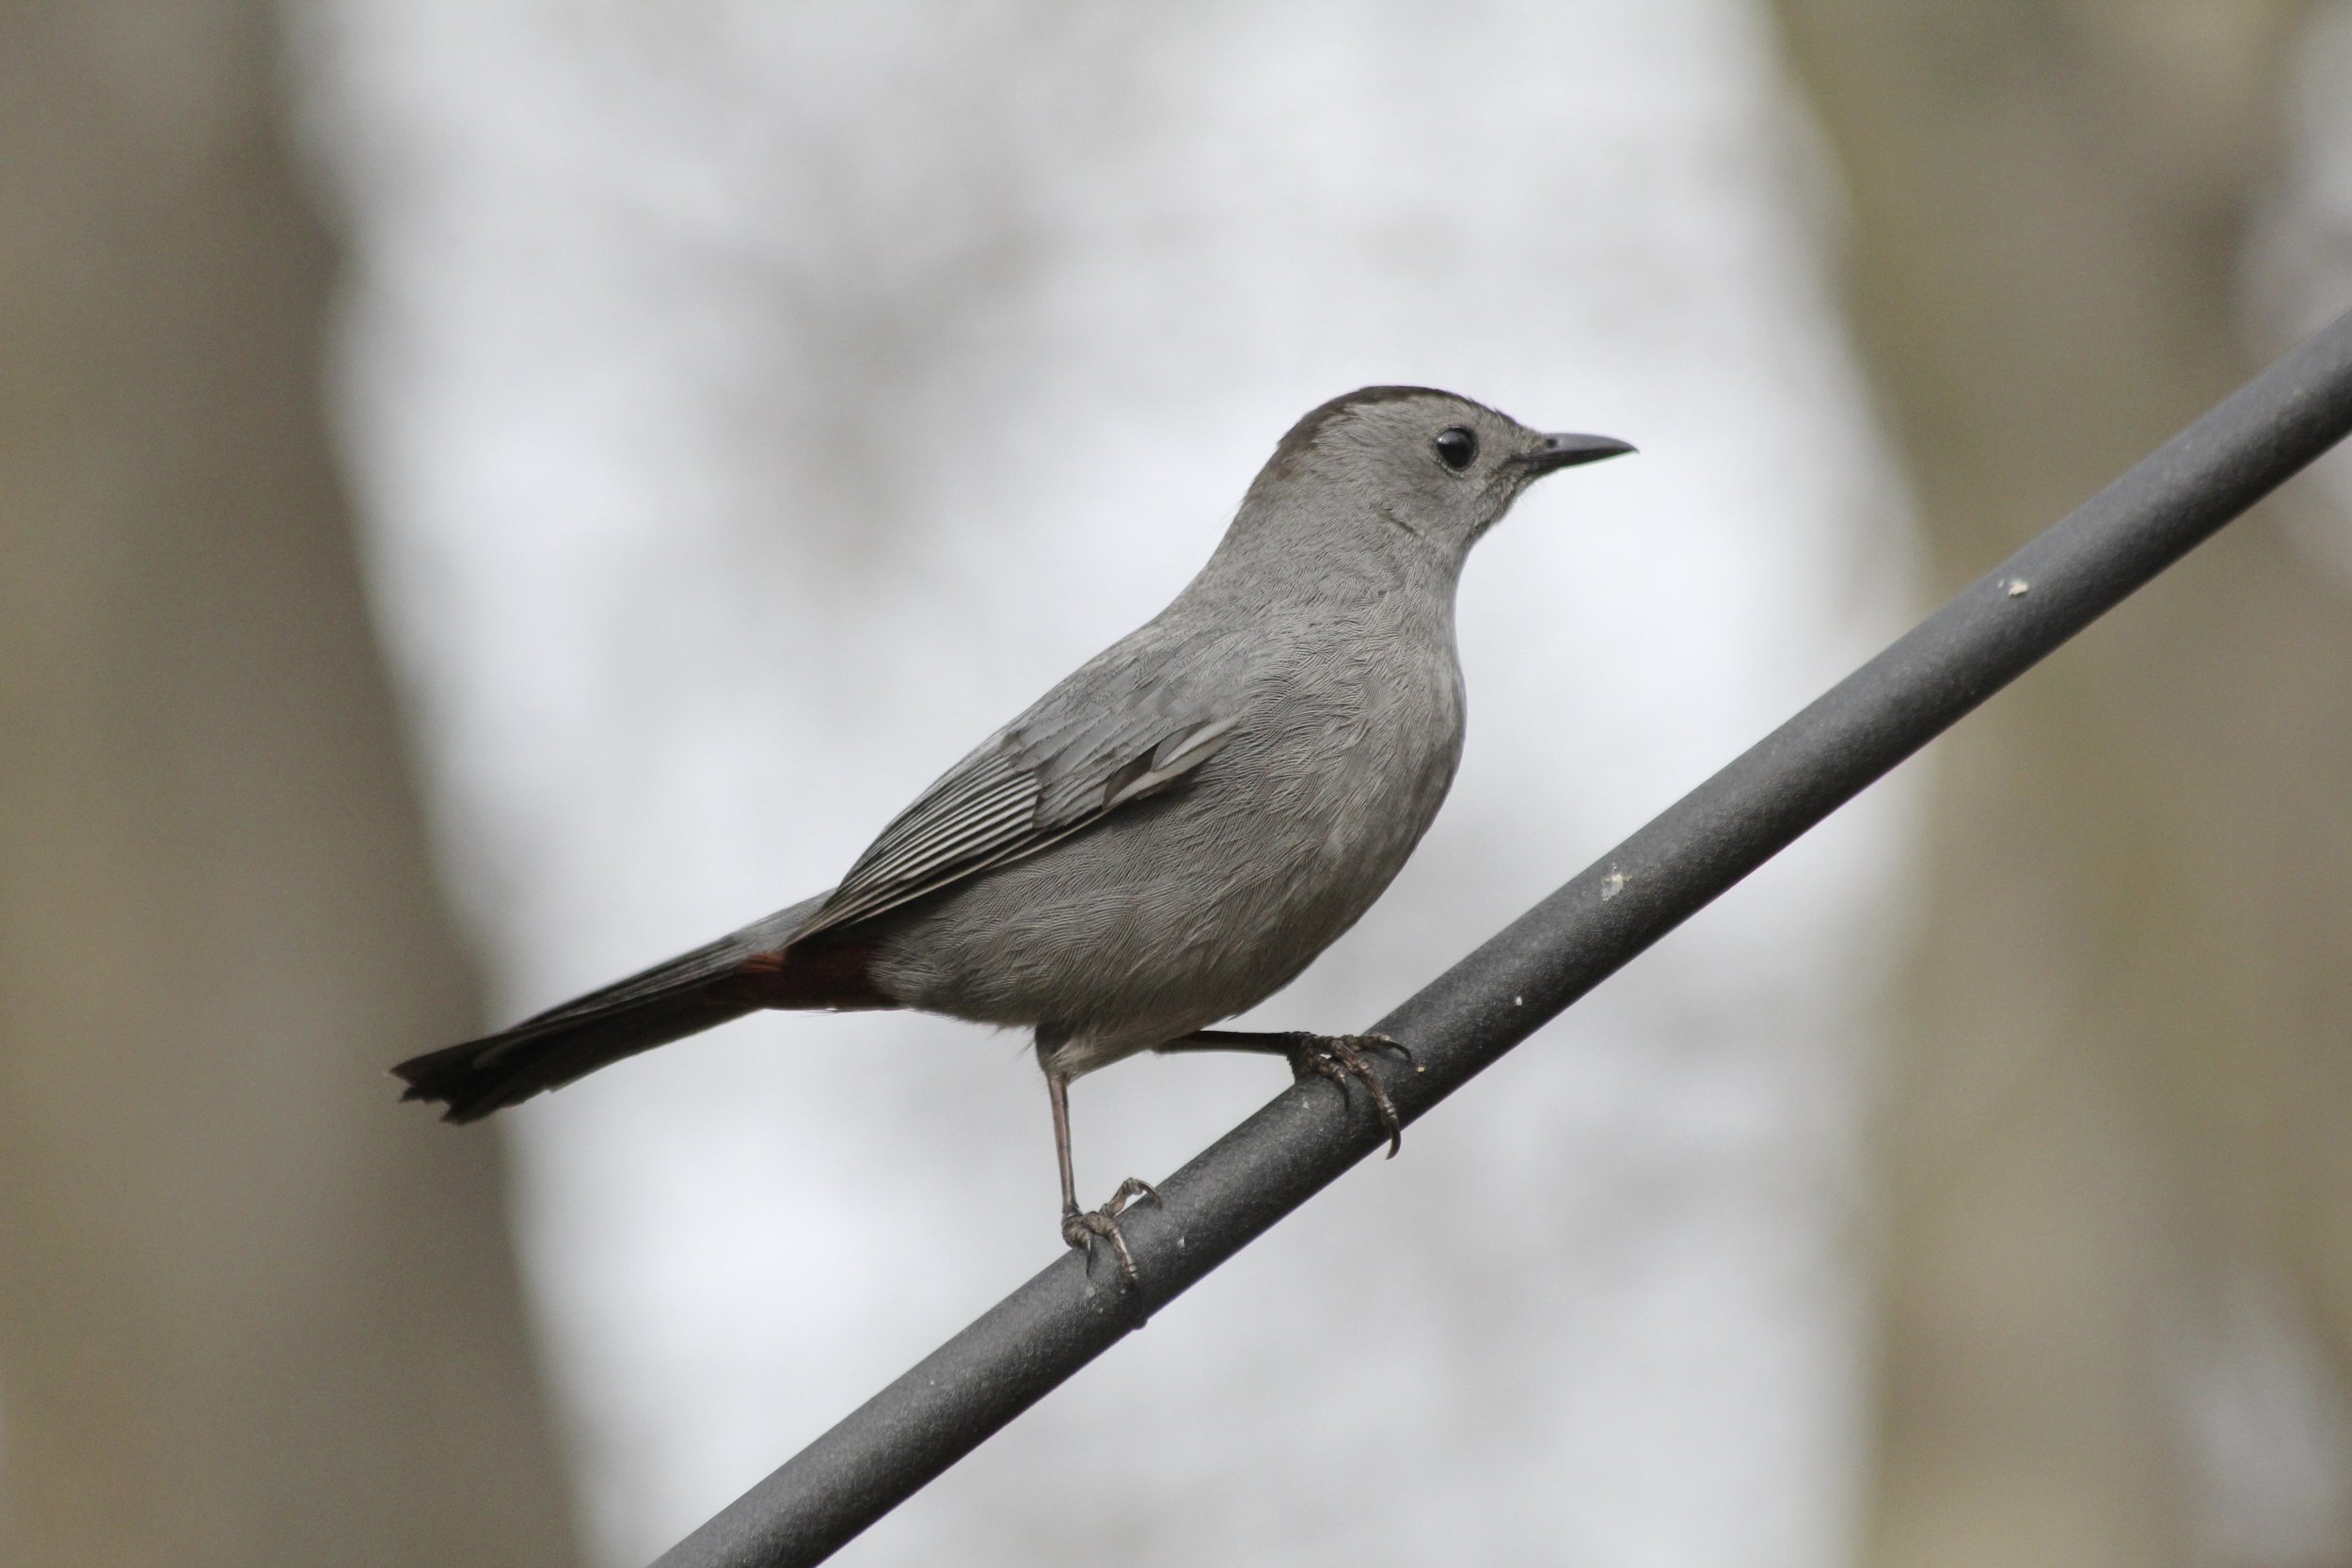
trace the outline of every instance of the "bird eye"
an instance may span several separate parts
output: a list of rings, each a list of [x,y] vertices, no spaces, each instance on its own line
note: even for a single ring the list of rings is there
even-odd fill
[[[1434,439],[1435,450],[1442,462],[1450,468],[1458,471],[1467,467],[1476,456],[1478,446],[1475,435],[1467,427],[1454,426],[1441,431]]]

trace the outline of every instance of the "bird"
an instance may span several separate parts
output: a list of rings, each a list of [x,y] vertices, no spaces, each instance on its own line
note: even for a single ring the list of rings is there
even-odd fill
[[[1107,1239],[1131,1284],[1136,1270],[1117,1222],[1130,1202],[1158,1195],[1134,1177],[1092,1211],[1077,1203],[1068,1104],[1071,1081],[1143,1051],[1242,1050],[1283,1054],[1295,1073],[1365,1087],[1397,1152],[1401,1127],[1368,1053],[1409,1050],[1386,1037],[1215,1029],[1284,987],[1366,912],[1401,869],[1437,815],[1463,755],[1466,704],[1455,634],[1456,588],[1469,552],[1539,477],[1636,450],[1611,436],[1540,433],[1470,399],[1429,388],[1379,385],[1336,397],[1307,413],[1279,440],[1204,566],[1159,614],[1084,664],[951,768],[884,828],[834,887],[687,953],[489,1035],[397,1063],[406,1100],[438,1103],[448,1122],[469,1123],[598,1069],[760,1009],[914,1009],[1030,1031],[1048,1091],[1060,1185],[1062,1242],[1078,1250]]]

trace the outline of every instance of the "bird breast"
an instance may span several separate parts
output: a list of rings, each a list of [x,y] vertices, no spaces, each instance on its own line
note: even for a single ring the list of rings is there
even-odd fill
[[[1460,757],[1464,704],[1451,638],[1340,637],[1264,662],[1237,690],[1234,737],[1184,786],[1117,811],[1089,831],[925,900],[885,923],[872,970],[880,989],[911,1006],[982,1022],[1043,1027],[1064,1041],[1062,1069],[1080,1072],[1234,1015],[1278,990],[1358,920],[1399,871],[1440,806]]]

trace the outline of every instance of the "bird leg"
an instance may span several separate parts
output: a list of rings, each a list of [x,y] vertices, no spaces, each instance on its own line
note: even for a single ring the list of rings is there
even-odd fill
[[[1143,1196],[1159,1202],[1157,1190],[1134,1176],[1123,1180],[1110,1199],[1098,1210],[1081,1211],[1076,1200],[1067,1094],[1068,1076],[1049,1069],[1046,1073],[1054,1125],[1062,1200],[1061,1236],[1069,1247],[1089,1253],[1095,1237],[1108,1239],[1129,1284],[1140,1291],[1141,1284],[1136,1263],[1116,1221],[1131,1200]]]
[[[1411,1050],[1384,1035],[1324,1036],[1303,1031],[1270,1032],[1203,1030],[1154,1047],[1160,1053],[1214,1050],[1246,1051],[1284,1055],[1299,1082],[1314,1075],[1331,1080],[1343,1089],[1351,1079],[1366,1086],[1390,1139],[1389,1158],[1401,1150],[1401,1118],[1368,1057],[1369,1051],[1390,1051],[1412,1065]]]

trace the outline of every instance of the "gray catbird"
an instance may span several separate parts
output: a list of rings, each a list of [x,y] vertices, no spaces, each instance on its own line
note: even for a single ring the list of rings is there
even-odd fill
[[[1133,1275],[1115,1216],[1148,1186],[1132,1179],[1099,1211],[1078,1209],[1066,1108],[1069,1080],[1142,1050],[1239,1049],[1284,1053],[1297,1072],[1364,1084],[1396,1144],[1397,1118],[1363,1053],[1386,1039],[1208,1030],[1286,985],[1365,911],[1402,867],[1447,794],[1463,746],[1464,701],[1454,625],[1456,584],[1469,550],[1538,476],[1633,450],[1607,436],[1538,434],[1483,405],[1431,388],[1382,387],[1355,391],[1311,411],[1283,436],[1205,567],[1162,613],[1087,663],[942,777],[885,829],[836,887],[703,947],[488,1037],[400,1063],[407,1098],[443,1102],[449,1120],[468,1122],[627,1056],[760,1008],[914,1008],[1032,1030],[1052,1101],[1067,1243],[1107,1237]]]

